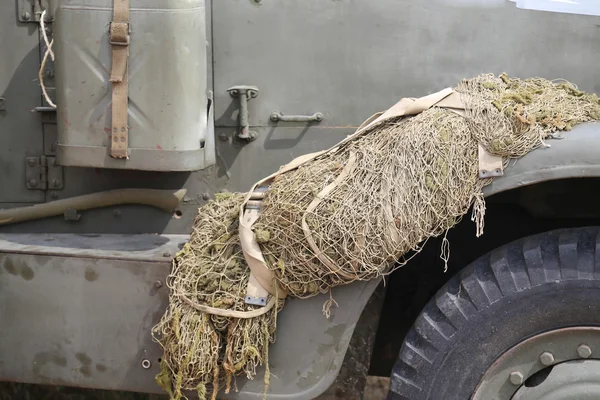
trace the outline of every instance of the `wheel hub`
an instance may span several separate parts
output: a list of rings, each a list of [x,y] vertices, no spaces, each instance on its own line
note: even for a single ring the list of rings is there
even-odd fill
[[[600,399],[600,361],[594,358],[600,358],[600,327],[574,327],[554,330],[540,334],[518,343],[499,357],[486,372],[472,397],[473,400],[518,400],[535,399],[552,400],[575,399]]]
[[[600,399],[600,360],[579,360],[577,361],[571,361],[559,364],[553,367],[549,367],[551,370],[542,382],[534,386],[529,386],[526,384],[520,387],[512,398],[514,400],[528,400],[532,399],[543,400],[593,400]]]

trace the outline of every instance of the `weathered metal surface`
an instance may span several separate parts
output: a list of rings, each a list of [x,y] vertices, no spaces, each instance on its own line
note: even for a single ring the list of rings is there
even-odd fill
[[[343,363],[345,353],[362,310],[380,281],[376,280],[368,282],[358,282],[352,285],[335,288],[331,293],[340,306],[333,309],[329,320],[322,315],[322,305],[330,296],[322,295],[307,300],[289,299],[285,307],[278,317],[277,342],[271,347],[269,355],[272,375],[268,392],[268,399],[312,399],[323,393],[334,381]],[[248,398],[263,399],[263,387],[262,370],[253,382],[238,378],[240,392],[224,398]]]
[[[564,138],[559,140],[546,140],[551,147],[535,150],[517,161],[512,161],[505,170],[503,176],[495,179],[492,183],[484,189],[484,194],[487,196],[515,188],[552,180],[575,178],[600,177],[600,159],[597,154],[600,143],[600,125],[595,123],[588,123],[575,126],[572,131],[565,133]]]
[[[164,257],[165,250],[174,255],[184,237],[145,236],[4,235],[0,243],[0,311],[5,325],[11,328],[0,332],[0,374],[3,380],[13,380],[23,382],[109,388],[139,391],[146,391],[158,370],[159,347],[151,341],[150,329],[164,311],[168,292],[166,287],[156,288],[153,282],[165,279],[170,267],[170,258]],[[140,364],[143,359],[152,360],[152,367],[145,371]]]
[[[600,92],[596,66],[600,60],[596,47],[598,36],[598,18],[585,16],[525,11],[516,8],[514,2],[471,2],[471,6],[462,2],[410,0],[381,0],[368,2],[307,0],[303,1],[264,1],[258,5],[252,1],[224,0],[213,4],[216,114],[222,124],[235,126],[236,120],[230,116],[231,100],[225,90],[235,82],[251,82],[262,89],[261,96],[253,101],[250,125],[267,127],[272,110],[292,111],[299,114],[311,114],[318,110],[326,116],[320,125],[337,126],[357,125],[375,112],[386,109],[401,97],[418,97],[456,84],[459,80],[485,72],[504,73],[522,77],[538,76],[569,79],[586,91]]]
[[[109,82],[109,74],[112,57],[107,28],[112,18],[112,0],[62,0],[58,8],[54,24],[55,36],[56,70],[58,117],[58,160],[61,165],[70,166],[167,171],[197,170],[206,167],[204,153],[214,151],[205,147],[206,143],[207,119],[206,32],[204,0],[132,0],[131,5],[131,40],[129,62],[129,145],[131,152],[128,160],[112,160],[109,155],[111,86]]]
[[[0,96],[6,98],[4,111],[0,111],[0,203],[40,202],[44,201],[44,192],[28,190],[25,185],[25,157],[43,155],[43,142],[40,116],[30,111],[41,104],[41,96],[37,78],[39,66],[39,41],[36,25],[17,22],[17,1],[5,1],[0,3],[0,53],[2,60],[0,64]]]
[[[590,51],[597,42],[596,18],[525,12],[511,4],[485,11],[478,8],[457,8],[415,0],[384,0],[362,4],[348,1],[256,1],[222,0],[207,8],[208,72],[205,81],[209,88],[214,84],[219,154],[216,167],[195,173],[154,173],[86,168],[64,168],[64,190],[28,191],[25,186],[24,157],[55,154],[56,126],[46,122],[42,138],[41,128],[42,114],[29,111],[42,105],[37,74],[40,50],[35,24],[17,24],[16,1],[0,4],[0,34],[11,41],[1,41],[0,96],[6,97],[6,110],[0,113],[0,208],[125,187],[188,189],[188,193],[177,213],[167,214],[147,207],[127,206],[83,212],[78,221],[65,221],[62,217],[0,228],[0,232],[137,233],[188,233],[198,208],[220,190],[245,191],[253,183],[299,155],[327,148],[341,140],[372,113],[387,108],[401,97],[419,96],[456,83],[461,78],[483,72],[503,72],[521,76],[561,77],[573,80],[584,90],[600,92],[596,78],[597,52]],[[351,324],[333,329],[331,337],[322,332],[333,327],[320,316],[322,297],[304,301],[290,300],[279,321],[278,340],[272,350],[273,391],[279,398],[292,397],[308,398],[323,390],[336,374],[336,368],[327,368],[319,361],[342,354],[352,332]],[[485,192],[489,194],[538,181],[579,176],[600,176],[593,128],[581,127],[569,132],[562,141],[550,141],[552,148],[536,151],[512,167]],[[247,144],[232,140],[237,132],[239,105],[225,89],[242,82],[257,83],[262,94],[249,105],[249,125],[257,134],[257,140]],[[368,292],[362,282],[333,292],[349,322],[360,314],[360,301]],[[275,124],[270,118],[274,109],[310,116],[317,110],[324,114],[322,123],[292,122]],[[25,286],[48,274],[58,274],[50,260],[31,282],[10,275],[11,282],[19,280],[29,298],[14,296],[33,308],[32,298],[39,302],[42,293],[30,293]],[[239,397],[261,398],[262,385],[260,376],[257,381],[245,384]],[[72,280],[73,285],[57,294],[46,294],[42,301],[65,301],[69,289],[84,287],[88,283]],[[118,293],[120,275],[114,275],[115,282],[107,283],[98,278],[107,294]],[[121,302],[108,304],[124,315],[136,310],[125,304]],[[146,373],[138,359],[130,365],[132,373]],[[194,104],[184,95],[180,96],[200,114],[207,106]],[[153,74],[145,83],[158,84],[163,74]],[[207,134],[205,147],[211,148],[212,134]],[[135,285],[157,283],[139,278]],[[145,384],[152,385],[151,374],[143,377]],[[11,310],[23,307],[13,299]],[[70,352],[69,364],[78,362]],[[91,247],[85,257],[97,254]],[[57,284],[55,278],[47,277],[48,283]],[[113,331],[99,331],[112,338]],[[334,322],[340,324],[341,313]]]
[[[374,342],[379,323],[379,319],[384,301],[386,289],[384,284],[380,283],[365,306],[357,323],[340,371],[334,382],[322,395],[317,400],[362,399],[365,390]]]
[[[171,236],[151,235],[102,235],[0,234],[0,312],[6,325],[12,328],[0,331],[0,379],[32,383],[53,384],[160,393],[161,389],[154,383],[154,375],[158,372],[159,346],[151,341],[150,330],[166,309],[168,289],[163,283],[169,270],[171,258],[187,237],[180,235]],[[271,379],[269,399],[313,398],[328,388],[341,367],[347,347],[362,310],[379,282],[373,281],[335,289],[332,294],[341,306],[334,309],[329,320],[322,315],[322,305],[329,297],[325,295],[306,300],[291,299],[279,316],[277,342],[270,350]],[[262,370],[254,382],[238,379],[237,386],[240,391],[228,398],[262,398],[263,388]],[[144,359],[150,362],[149,369],[142,366]]]

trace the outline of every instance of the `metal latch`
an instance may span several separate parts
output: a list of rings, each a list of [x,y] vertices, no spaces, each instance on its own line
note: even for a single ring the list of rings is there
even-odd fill
[[[249,141],[256,139],[256,133],[249,131],[248,112],[248,101],[258,96],[260,90],[255,86],[251,86],[241,85],[232,87],[227,90],[231,97],[235,98],[239,98],[240,109],[239,110],[239,117],[240,129],[236,136],[239,139]]]
[[[63,168],[56,163],[56,159],[53,157],[42,156],[40,157],[26,157],[26,164],[25,172],[26,180],[26,188],[32,190],[58,190],[63,189]]]

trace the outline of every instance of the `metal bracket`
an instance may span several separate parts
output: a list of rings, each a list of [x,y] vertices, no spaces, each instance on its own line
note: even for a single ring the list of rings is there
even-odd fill
[[[51,12],[49,5],[47,0],[18,0],[18,21],[25,23],[29,22],[34,23],[39,23],[41,16],[43,10],[45,9]],[[47,13],[46,22],[50,22],[53,21],[53,17]]]
[[[248,101],[257,97],[259,93],[259,89],[255,86],[240,85],[232,87],[227,90],[231,97],[235,98],[239,98],[240,107],[239,112],[239,117],[240,129],[236,136],[239,139],[247,141],[252,141],[256,139],[256,133],[249,131],[248,112]]]
[[[265,307],[267,303],[267,299],[269,295],[268,291],[262,287],[258,281],[253,273],[251,273],[246,291],[246,295],[243,301],[247,304],[259,306]]]
[[[57,122],[56,118],[57,112],[55,108],[51,107],[43,106],[39,106],[41,107],[36,107],[31,111],[38,113],[40,113],[42,122],[44,124],[56,124]]]
[[[26,184],[27,189],[34,190],[48,190],[46,189],[58,190],[63,189],[64,185],[63,180],[63,168],[57,165],[55,157],[40,156],[42,157],[27,157],[25,170]]]
[[[483,146],[479,145],[478,153],[479,161],[479,177],[482,179],[503,176],[503,161],[502,157],[495,156],[487,152]]]

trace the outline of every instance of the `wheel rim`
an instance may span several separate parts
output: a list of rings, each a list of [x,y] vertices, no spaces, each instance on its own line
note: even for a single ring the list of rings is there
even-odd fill
[[[472,397],[473,400],[521,400],[533,398],[548,400],[579,399],[600,399],[600,357],[600,327],[573,327],[559,329],[543,333],[522,341],[505,352],[487,370]],[[588,392],[590,397],[586,397]]]

